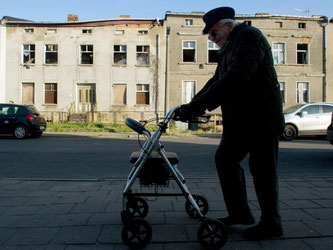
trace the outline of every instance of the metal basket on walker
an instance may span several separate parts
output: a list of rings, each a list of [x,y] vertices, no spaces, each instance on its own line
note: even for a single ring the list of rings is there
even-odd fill
[[[122,236],[124,243],[131,247],[143,247],[151,240],[152,234],[152,226],[144,219],[148,213],[148,203],[143,197],[176,196],[182,196],[186,199],[185,204],[185,211],[191,217],[199,220],[200,224],[197,234],[198,241],[203,248],[208,249],[217,249],[223,247],[228,238],[228,233],[226,227],[222,222],[205,217],[208,211],[208,202],[203,196],[197,195],[192,195],[186,185],[186,181],[178,168],[179,159],[175,152],[166,152],[164,147],[159,140],[168,127],[168,123],[173,119],[179,119],[179,114],[182,106],[177,106],[170,110],[159,124],[156,131],[153,135],[139,122],[127,117],[125,124],[138,133],[145,136],[146,140],[140,151],[133,152],[130,157],[130,162],[134,165],[129,174],[126,185],[123,191],[123,209],[121,213],[121,218],[123,223]],[[156,188],[155,192],[145,193],[134,193],[131,188],[138,177],[141,186],[158,186],[169,187],[169,180],[174,180],[180,188],[181,193],[158,193]],[[208,121],[207,116],[203,117]]]

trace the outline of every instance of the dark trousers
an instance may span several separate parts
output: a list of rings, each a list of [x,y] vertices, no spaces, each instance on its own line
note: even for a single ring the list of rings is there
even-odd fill
[[[261,211],[261,221],[268,223],[276,223],[281,224],[278,201],[279,197],[277,171],[276,173],[279,140],[277,135],[273,133],[268,133],[257,135],[252,138],[248,135],[239,135],[235,136],[224,133],[220,144],[216,152],[215,160],[224,198],[228,212],[231,217],[240,218],[250,214],[250,209],[248,205],[245,178],[244,169],[240,166],[240,162],[249,154],[249,166],[253,179],[254,185]]]

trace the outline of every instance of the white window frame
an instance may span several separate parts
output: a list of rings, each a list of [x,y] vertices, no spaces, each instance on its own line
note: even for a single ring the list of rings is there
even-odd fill
[[[310,44],[308,43],[296,43],[296,64],[301,65],[309,65],[310,63]],[[306,63],[298,63],[298,52],[306,52]],[[307,45],[307,49],[306,51],[304,50],[298,50],[297,45],[299,44],[305,44]]]
[[[113,49],[114,50],[113,53],[113,63],[116,64],[123,65],[127,65],[127,45],[122,45],[114,44]],[[115,62],[115,56],[116,52],[118,54],[125,54],[126,62],[124,63]],[[119,50],[116,50],[115,46],[119,46]]]
[[[44,49],[44,63],[47,64],[58,64],[58,44],[45,44]],[[56,63],[47,63],[46,58],[47,60],[47,54],[52,54],[50,53],[55,53],[57,55],[57,59]],[[56,46],[55,50],[48,51],[48,46]]]
[[[274,64],[286,64],[286,45],[285,43],[277,42],[273,42],[272,45],[272,51]],[[275,61],[275,54],[277,54],[277,61]],[[280,57],[281,53],[283,54],[282,57],[283,55],[282,61]],[[277,45],[278,48],[274,48],[274,45]],[[280,45],[283,45],[283,48],[280,48]]]
[[[196,80],[182,80],[182,103],[185,104],[190,102],[195,95],[196,93],[197,84]],[[189,92],[187,91],[191,92],[190,97],[186,95]]]
[[[144,83],[137,83],[136,86],[135,98],[136,97],[135,105],[150,105],[151,102],[150,97],[151,99],[150,84]],[[149,94],[148,104],[138,104],[137,101],[137,93],[146,93],[148,92]],[[142,87],[139,91],[138,89],[138,85],[139,86],[143,87],[143,89]],[[145,87],[147,86],[148,86],[148,90]],[[142,86],[146,86],[144,87]]]
[[[150,46],[148,45],[137,45],[136,48],[136,64],[139,65],[150,65]],[[146,57],[148,57],[148,61],[145,63],[140,63],[138,59],[138,58],[141,54],[142,55]],[[138,48],[140,48],[141,46],[141,50],[142,51],[138,52]],[[145,51],[146,48],[148,48],[148,51]],[[142,62],[144,62],[143,60]]]
[[[310,83],[308,82],[297,82],[296,91],[296,100],[298,104],[307,103],[310,103]],[[307,91],[307,102],[305,102],[303,97],[304,89]],[[302,85],[302,86],[299,85],[303,84]],[[303,87],[306,86],[305,88]]]
[[[210,62],[209,59],[209,51],[212,50],[219,50],[220,48],[218,45],[211,41],[207,41],[207,62],[210,63],[217,63],[215,62]]]
[[[286,95],[287,97],[286,92],[286,82],[279,82],[280,86],[280,95],[282,90],[283,92],[283,96],[281,96],[282,102],[284,105],[286,102]]]
[[[186,18],[185,21],[185,26],[193,26],[194,24],[194,20],[190,18]]]
[[[80,47],[80,64],[85,65],[93,65],[94,59],[94,49],[93,47],[95,47],[91,44],[81,44]],[[82,55],[84,54],[90,54],[90,57],[92,57],[92,63],[83,63],[82,59]],[[86,50],[84,51],[82,50],[82,46],[86,46]],[[92,47],[92,50],[89,50],[89,46],[93,46]]]
[[[147,30],[138,30],[138,33],[136,33],[140,36],[145,36],[149,34],[149,31]]]
[[[45,82],[43,86],[43,91],[44,89],[43,95],[44,93],[43,98],[43,103],[46,105],[57,105],[58,103],[58,83],[54,82]],[[56,94],[56,103],[46,103],[46,97],[45,99],[46,93],[46,85],[50,85],[48,84],[52,84],[56,86],[56,90],[52,89],[47,91],[50,92],[55,92]]]
[[[196,63],[197,61],[197,41],[195,40],[184,40],[180,41],[182,42],[182,62],[185,63]],[[186,62],[184,60],[184,50],[193,50],[193,48],[191,47],[186,47],[185,48],[184,43],[191,43],[194,42],[194,61],[190,61]]]
[[[36,45],[34,44],[23,44],[22,49],[22,63],[25,64],[35,64],[36,58]],[[24,62],[24,56],[25,54],[29,55],[29,60],[26,62]],[[30,62],[32,58],[31,53],[34,53],[33,60],[33,62]],[[31,45],[34,45],[34,50],[31,49]],[[25,49],[25,46],[29,46],[29,48],[27,49]]]

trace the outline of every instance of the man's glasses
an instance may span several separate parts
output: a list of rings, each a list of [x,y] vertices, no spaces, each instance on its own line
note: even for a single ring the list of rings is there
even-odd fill
[[[208,34],[213,38],[215,38],[217,34],[215,30],[212,31]]]

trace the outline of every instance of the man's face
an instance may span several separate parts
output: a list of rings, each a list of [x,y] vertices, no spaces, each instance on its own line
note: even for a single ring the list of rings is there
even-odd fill
[[[229,22],[230,23],[222,24],[217,23],[209,30],[209,34],[208,39],[212,41],[216,44],[221,48],[224,46],[230,33],[233,28],[233,25]]]

